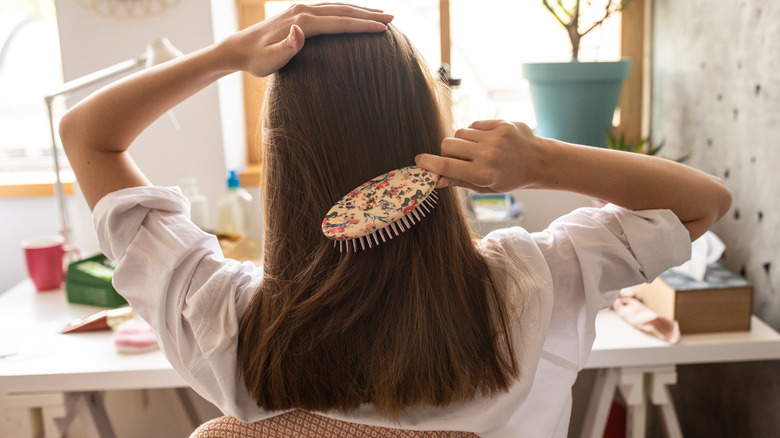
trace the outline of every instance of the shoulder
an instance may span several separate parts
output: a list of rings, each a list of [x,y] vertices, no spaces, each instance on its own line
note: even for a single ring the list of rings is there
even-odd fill
[[[512,227],[491,231],[477,244],[480,252],[490,265],[508,267],[535,274],[536,282],[550,282],[550,273],[545,256],[531,233],[520,227]]]
[[[93,211],[93,221],[101,251],[110,258],[117,260],[123,256],[127,247],[136,237],[143,224],[156,229],[161,227],[171,230],[170,235],[180,232],[189,231],[186,235],[191,235],[195,231],[189,219],[189,203],[178,188],[169,188],[148,186],[123,189],[110,193],[99,200]]]

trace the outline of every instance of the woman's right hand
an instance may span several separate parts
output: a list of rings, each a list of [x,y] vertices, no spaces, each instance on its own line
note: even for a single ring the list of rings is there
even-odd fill
[[[476,121],[467,128],[458,130],[453,137],[444,138],[441,147],[441,156],[421,154],[416,157],[416,164],[441,176],[437,187],[453,185],[466,187],[481,193],[494,192],[502,193],[521,188],[532,188],[543,160],[543,139],[538,138],[526,124],[519,122],[512,123],[498,120]]]
[[[337,3],[324,3],[316,5],[295,5],[280,14],[251,26],[224,40],[221,44],[234,63],[231,67],[236,70],[245,71],[257,77],[267,76],[285,65],[303,47],[305,38],[322,34],[377,32],[386,31],[386,24],[393,20],[393,16],[378,10]]]

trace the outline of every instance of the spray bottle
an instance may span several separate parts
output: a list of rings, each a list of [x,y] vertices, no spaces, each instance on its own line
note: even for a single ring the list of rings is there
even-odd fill
[[[208,216],[209,214],[207,198],[200,193],[197,184],[197,180],[194,178],[183,178],[179,180],[179,186],[183,195],[190,201],[190,215],[192,222],[204,231],[209,230]]]

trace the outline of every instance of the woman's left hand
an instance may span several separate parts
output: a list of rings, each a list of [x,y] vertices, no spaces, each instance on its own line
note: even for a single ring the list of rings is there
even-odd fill
[[[224,48],[235,62],[234,69],[245,71],[257,77],[267,76],[285,65],[304,46],[304,38],[322,34],[378,32],[386,30],[386,24],[393,20],[393,16],[378,10],[337,3],[324,3],[316,5],[295,5],[280,14],[256,24],[230,37],[221,43]]]
[[[303,47],[305,37],[328,33],[361,32],[382,32],[393,17],[379,11],[341,4],[323,4],[311,6],[296,5],[281,14],[252,26],[216,44],[123,78],[101,89],[80,102],[64,115],[60,124],[61,140],[90,209],[106,194],[120,189],[151,184],[126,152],[136,137],[155,120],[176,105],[225,75],[238,71],[246,71],[256,76],[267,76],[283,66]]]

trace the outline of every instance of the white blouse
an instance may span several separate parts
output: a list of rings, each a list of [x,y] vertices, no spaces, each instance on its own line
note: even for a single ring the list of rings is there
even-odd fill
[[[544,231],[532,234],[518,227],[495,231],[486,236],[479,247],[485,256],[503,267],[500,271],[519,282],[504,279],[506,292],[519,309],[512,335],[522,375],[507,393],[440,408],[425,406],[411,408],[396,422],[378,415],[369,404],[347,415],[336,412],[322,413],[336,419],[379,426],[423,430],[450,430],[471,431],[483,437],[566,437],[571,409],[571,388],[580,369],[586,364],[595,336],[594,320],[598,311],[611,305],[619,289],[651,280],[668,268],[684,263],[690,256],[690,236],[675,215],[669,210],[630,211],[610,204],[602,209],[581,208],[556,220]],[[262,279],[262,267],[223,258],[216,237],[199,230],[189,219],[189,203],[177,188],[141,187],[117,191],[102,197],[92,213],[102,252],[118,263],[112,283],[129,304],[154,328],[164,355],[195,391],[226,413],[248,423],[284,413],[260,410],[244,387],[237,364],[237,339],[240,318]],[[487,244],[498,245],[511,255],[508,259],[497,255]],[[523,269],[516,267],[511,258],[522,261]]]

